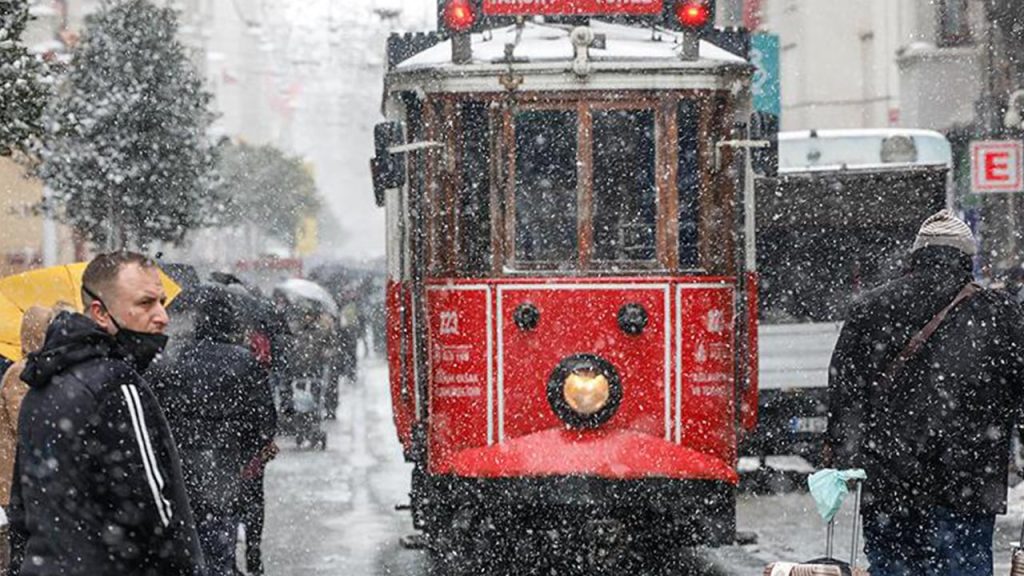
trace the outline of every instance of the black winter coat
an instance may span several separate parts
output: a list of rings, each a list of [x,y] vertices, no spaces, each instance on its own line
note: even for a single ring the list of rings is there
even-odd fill
[[[10,511],[11,575],[194,575],[202,572],[203,563],[190,507],[184,488],[179,456],[161,408],[146,381],[129,364],[116,341],[85,316],[63,312],[50,325],[42,351],[29,356],[22,378],[30,387],[20,411],[18,444]]]
[[[230,514],[235,513],[241,485],[241,471],[259,451],[271,442],[276,432],[276,414],[267,371],[260,366],[248,348],[216,340],[211,337],[204,337],[182,347],[170,361],[161,363],[153,369],[154,388],[164,407],[172,430],[182,456],[185,476],[189,496],[197,513]]]
[[[882,375],[914,334],[920,330],[971,281],[971,260],[954,248],[928,247],[912,253],[909,273],[865,295],[852,305],[832,358],[829,385],[829,422],[827,441],[839,467],[865,467],[867,474],[865,507],[894,513],[909,508],[929,509],[938,505],[966,513],[992,514],[1005,512],[1011,429],[1019,418],[1024,397],[1024,317],[1019,306],[1003,293],[983,289],[953,309],[934,334],[891,383]]]
[[[288,375],[293,379],[319,379],[323,377],[329,360],[329,350],[331,335],[325,330],[316,325],[301,326],[292,337],[287,362]]]

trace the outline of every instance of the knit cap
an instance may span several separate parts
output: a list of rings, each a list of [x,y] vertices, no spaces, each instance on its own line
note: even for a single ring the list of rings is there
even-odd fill
[[[947,246],[956,248],[968,255],[976,255],[976,242],[972,232],[968,226],[948,209],[943,209],[925,220],[921,227],[914,243],[912,251],[928,246]]]

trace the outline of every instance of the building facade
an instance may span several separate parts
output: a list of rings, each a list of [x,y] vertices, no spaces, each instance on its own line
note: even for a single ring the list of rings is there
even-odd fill
[[[1024,203],[1014,195],[976,196],[970,192],[969,142],[984,139],[1020,138],[1019,129],[1008,130],[1002,123],[1009,95],[1018,87],[1020,71],[1011,68],[1024,50],[1024,40],[1015,37],[1021,30],[1000,28],[1002,9],[1011,21],[1019,8],[1000,0],[746,0],[760,7],[755,21],[760,30],[780,35],[782,79],[782,129],[901,127],[931,129],[944,133],[954,146],[955,198],[982,238],[984,259],[996,271],[1020,266],[1022,247],[1018,223],[1024,222]]]
[[[52,232],[53,243],[51,247],[53,262],[45,262],[44,238],[46,234],[44,220],[40,212],[43,188],[39,181],[27,176],[23,167],[9,159],[0,158],[0,232],[0,277],[6,276],[41,266],[46,263],[69,262],[75,258],[75,246],[70,230],[66,227],[53,225]]]
[[[782,129],[909,127],[944,130],[973,122],[973,103],[980,91],[983,53],[976,28],[984,21],[983,3],[966,0],[847,0],[760,0],[760,29],[780,35],[783,96]]]
[[[9,158],[0,158],[0,250],[0,277],[40,266],[70,261],[84,256],[81,244],[75,242],[71,231],[66,227],[46,222],[42,212],[44,189],[42,182],[29,176],[23,166]],[[77,37],[86,15],[98,5],[98,0],[36,0],[30,4],[31,19],[21,40],[33,52],[54,59],[66,58],[70,45]]]

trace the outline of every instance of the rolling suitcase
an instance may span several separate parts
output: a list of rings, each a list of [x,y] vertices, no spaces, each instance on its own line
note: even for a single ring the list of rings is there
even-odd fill
[[[827,530],[826,557],[802,563],[775,562],[765,567],[764,576],[869,576],[869,572],[856,566],[859,547],[859,528],[860,508],[862,492],[862,482],[857,480],[853,526],[851,540],[851,555],[850,562],[846,563],[834,558],[833,549],[835,530],[835,518],[828,523]]]

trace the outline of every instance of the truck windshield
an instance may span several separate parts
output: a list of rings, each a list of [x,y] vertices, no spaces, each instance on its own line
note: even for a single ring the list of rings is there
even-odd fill
[[[943,167],[910,167],[881,170],[831,170],[788,173],[760,183],[758,193],[758,266],[761,276],[761,316],[766,323],[785,323],[842,321],[852,297],[899,274],[921,221],[945,205],[947,170]]]

